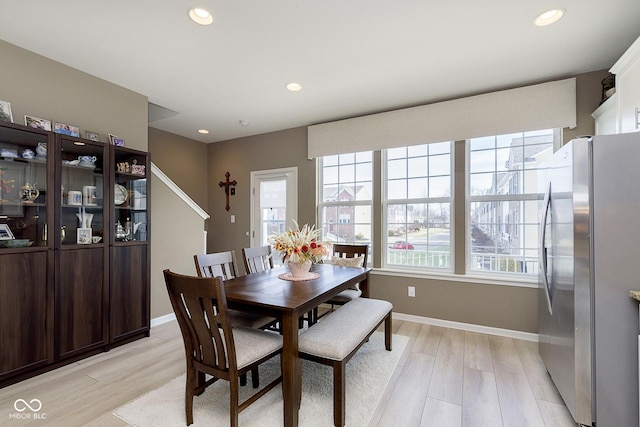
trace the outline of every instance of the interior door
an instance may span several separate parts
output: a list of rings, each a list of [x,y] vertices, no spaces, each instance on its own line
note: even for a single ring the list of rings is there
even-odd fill
[[[251,224],[250,241],[251,247],[269,245],[269,237],[295,227],[294,220],[297,220],[297,168],[290,168],[251,172],[252,191],[251,204]],[[274,264],[280,264],[280,258],[274,257]]]

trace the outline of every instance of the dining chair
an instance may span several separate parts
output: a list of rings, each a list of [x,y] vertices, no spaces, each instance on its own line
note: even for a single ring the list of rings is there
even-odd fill
[[[197,273],[199,277],[221,277],[222,281],[226,281],[239,276],[235,251],[233,250],[223,252],[194,255],[194,259]],[[229,312],[232,326],[244,326],[263,329],[273,326],[277,322],[276,318],[258,315],[256,314],[230,309]]]
[[[219,277],[207,278],[188,276],[173,273],[167,269],[163,271],[168,294],[182,334],[186,359],[185,407],[187,425],[193,424],[193,395],[201,395],[208,386],[221,379],[230,382],[230,426],[238,427],[238,414],[282,381],[282,374],[277,378],[242,402],[239,401],[239,377],[251,372],[255,389],[259,365],[282,352],[282,337],[276,334],[248,327],[232,327],[226,300],[225,288]],[[205,375],[212,376],[207,381]]]
[[[368,245],[334,244],[332,246],[332,253],[331,264],[338,265],[349,267],[366,267],[368,254]],[[362,294],[358,283],[351,288],[345,290],[326,302],[331,305],[331,309],[319,316],[317,309],[313,312],[316,321],[323,316],[333,311],[336,305],[341,306],[354,299],[359,298]]]
[[[244,265],[247,273],[248,274],[263,272],[274,268],[273,259],[271,253],[271,246],[267,245],[253,248],[242,248]],[[303,328],[305,319],[307,321],[309,326],[314,323],[315,315],[313,310],[305,315],[301,316],[299,322],[299,327]],[[280,330],[278,325],[273,325],[272,330]]]
[[[273,260],[271,253],[271,245],[264,245],[266,246],[243,248],[242,250],[245,269],[247,274],[261,272],[269,270],[274,267]]]

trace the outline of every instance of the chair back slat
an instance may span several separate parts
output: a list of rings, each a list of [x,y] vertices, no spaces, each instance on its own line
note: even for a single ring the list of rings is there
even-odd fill
[[[267,245],[262,247],[246,248],[242,249],[245,268],[247,273],[255,273],[269,270],[273,268],[273,260],[271,254],[271,246]]]
[[[229,321],[224,288],[220,278],[201,278],[181,275],[165,270],[164,275],[169,297],[182,333],[187,357],[195,361],[226,373],[237,368],[233,338],[233,334]]]
[[[199,277],[221,277],[223,281],[229,280],[239,276],[235,251],[230,251],[206,254],[202,254],[194,255],[194,259],[196,266],[196,270]]]
[[[363,256],[363,267],[367,266],[368,249],[368,245],[358,245],[338,244],[334,244],[332,249],[334,256],[345,258],[353,258],[357,256]]]

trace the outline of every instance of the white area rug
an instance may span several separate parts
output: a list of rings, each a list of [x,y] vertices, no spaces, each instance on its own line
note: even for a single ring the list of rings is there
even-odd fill
[[[393,335],[391,353],[384,349],[384,333],[376,331],[369,340],[347,364],[346,382],[346,426],[351,427],[367,425],[389,381],[406,346],[408,337]],[[174,427],[186,425],[184,402],[185,377],[182,375],[159,388],[116,410],[114,414],[132,426]],[[300,427],[333,427],[332,372],[330,367],[303,360],[302,367],[303,390],[299,419]],[[203,395],[194,397],[194,426],[229,426],[229,387],[227,382],[219,381],[207,389]],[[240,426],[255,427],[274,427],[283,425],[283,407],[281,386],[279,385],[239,414]],[[260,366],[260,381],[263,386],[279,374],[279,357]],[[249,379],[247,386],[241,387],[241,402],[252,390]]]

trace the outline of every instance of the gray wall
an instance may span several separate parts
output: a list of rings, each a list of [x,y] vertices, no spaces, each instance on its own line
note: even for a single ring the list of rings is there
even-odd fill
[[[125,140],[125,146],[146,151],[148,146],[147,127],[148,116],[147,97],[18,47],[0,40],[1,71],[0,76],[0,99],[10,102],[15,123],[24,124],[24,114],[50,120],[64,123],[80,127],[83,137],[85,129],[100,133],[100,141],[109,142],[108,133],[114,134]]]
[[[307,131],[304,127],[212,144],[208,145],[209,180],[208,184],[209,198],[209,212],[212,216],[208,228],[208,251],[213,252],[235,249],[239,256],[241,248],[250,246],[250,240],[246,234],[250,229],[250,172],[255,171],[298,166],[298,220],[300,224],[315,223],[316,162],[307,159]],[[230,196],[230,211],[225,211],[225,191],[217,183],[226,180],[225,175],[227,171],[231,173],[230,180],[237,180],[236,196]],[[230,223],[230,215],[236,215],[236,223]]]
[[[154,128],[149,128],[149,150],[153,163],[157,166],[168,176],[203,209],[207,210],[208,203],[207,199],[208,195],[207,187],[208,183],[207,145],[200,142]]]

